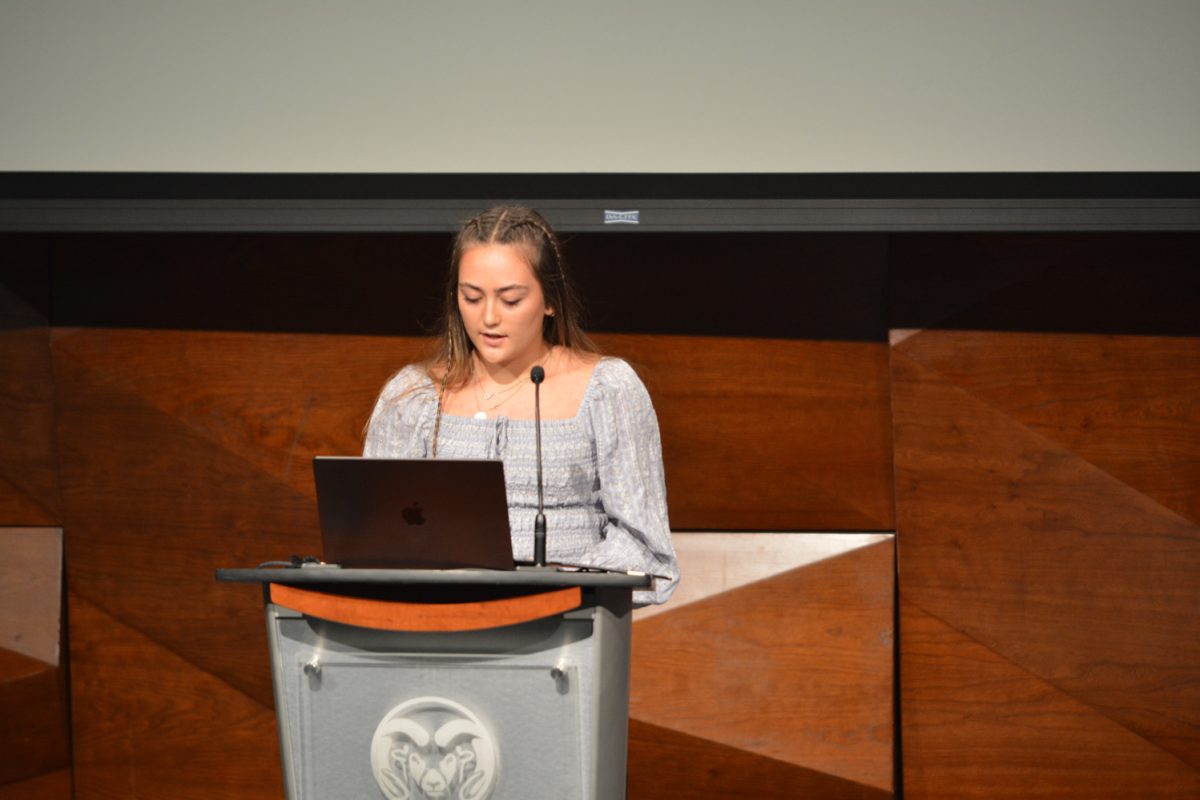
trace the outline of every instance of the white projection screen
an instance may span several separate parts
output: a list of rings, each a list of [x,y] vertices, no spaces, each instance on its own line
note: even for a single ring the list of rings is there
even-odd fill
[[[1194,0],[836,0],[717,2],[674,0],[435,2],[367,0],[0,0],[0,171],[302,173],[580,173],[1188,172],[1200,170],[1200,4]]]

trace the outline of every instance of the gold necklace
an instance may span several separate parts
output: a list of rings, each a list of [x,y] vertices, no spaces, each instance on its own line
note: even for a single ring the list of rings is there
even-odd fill
[[[488,419],[487,412],[492,411],[504,404],[516,394],[518,389],[525,384],[525,378],[519,378],[503,388],[499,388],[492,392],[482,390],[482,376],[477,375],[474,390],[477,410],[473,417],[477,419]],[[540,360],[548,363],[555,354],[552,349]],[[494,403],[485,407],[484,403],[496,397],[501,398]]]
[[[475,396],[477,411],[474,416],[477,419],[487,419],[487,412],[492,411],[504,404],[515,395],[523,382],[519,379],[503,389],[491,393],[483,392],[480,386],[476,386]],[[501,398],[495,402],[485,406],[486,401],[497,397]],[[481,400],[481,393],[484,398]]]
[[[491,392],[482,389],[482,381],[480,380],[477,388],[482,395],[484,402],[494,397],[513,390],[521,384],[522,379],[518,379],[508,385]]]

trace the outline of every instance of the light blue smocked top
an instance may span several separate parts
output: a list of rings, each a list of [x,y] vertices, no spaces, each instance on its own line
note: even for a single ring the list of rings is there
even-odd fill
[[[575,418],[542,421],[543,480],[548,562],[623,571],[635,570],[655,576],[652,590],[634,592],[635,604],[666,602],[678,582],[679,569],[670,534],[658,423],[649,395],[634,370],[619,358],[602,358],[595,367]],[[500,459],[504,464],[514,556],[518,560],[532,561],[537,495],[535,422],[501,416],[485,419],[442,414],[438,437],[437,458]],[[366,457],[433,458],[433,438],[438,415],[437,387],[420,366],[410,365],[394,376],[381,393],[368,426],[364,450]]]

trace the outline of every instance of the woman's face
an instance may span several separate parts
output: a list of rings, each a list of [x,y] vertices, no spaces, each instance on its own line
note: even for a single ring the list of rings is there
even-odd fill
[[[481,359],[487,364],[522,370],[537,362],[544,354],[543,318],[552,311],[546,307],[544,294],[523,248],[511,245],[483,244],[466,248],[461,257],[458,273],[458,306],[467,334]]]

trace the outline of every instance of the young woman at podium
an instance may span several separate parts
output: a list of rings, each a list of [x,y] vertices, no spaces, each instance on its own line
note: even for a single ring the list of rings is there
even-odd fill
[[[649,395],[633,369],[621,359],[603,356],[579,325],[580,306],[568,276],[558,239],[545,219],[531,208],[496,206],[466,222],[456,237],[445,287],[437,354],[428,362],[406,366],[383,388],[366,431],[365,457],[501,459],[504,463],[514,558],[532,561],[538,497],[533,367],[542,366],[545,378],[540,387],[544,506],[547,523],[546,558],[550,563],[652,574],[653,589],[634,593],[635,604],[666,602],[680,576],[669,528],[659,430]]]

